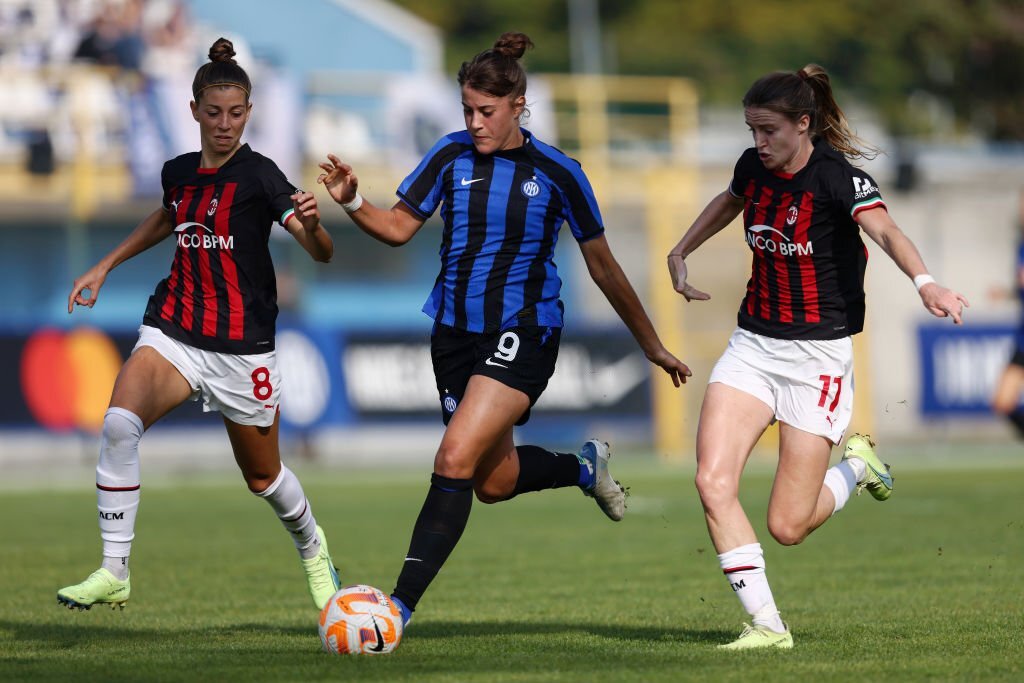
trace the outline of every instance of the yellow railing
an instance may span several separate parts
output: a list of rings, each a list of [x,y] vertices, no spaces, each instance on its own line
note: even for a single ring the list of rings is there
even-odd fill
[[[580,160],[603,206],[633,205],[645,215],[649,299],[646,303],[665,346],[679,354],[683,348],[684,310],[677,294],[669,287],[664,257],[697,213],[698,173],[695,151],[698,131],[698,98],[694,84],[682,78],[584,75],[543,75],[551,89],[560,148]],[[687,415],[686,399],[692,388],[674,389],[659,368],[652,369],[653,443],[655,452],[669,459],[680,459],[692,452],[693,435]]]

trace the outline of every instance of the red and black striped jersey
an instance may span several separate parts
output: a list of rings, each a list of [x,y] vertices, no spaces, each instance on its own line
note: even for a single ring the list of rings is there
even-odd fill
[[[169,336],[199,349],[240,355],[270,352],[275,348],[275,327],[278,310],[276,280],[268,243],[274,220],[283,226],[293,211],[291,195],[296,191],[273,161],[253,151],[245,144],[220,168],[199,168],[200,153],[193,152],[165,162],[162,172],[163,204],[173,219],[176,250],[169,276],[160,282],[149,300],[143,323],[160,329]]]
[[[806,166],[793,175],[766,170],[753,147],[745,151],[736,165],[729,193],[746,201],[743,212],[746,241],[753,254],[752,273],[738,316],[738,325],[744,329],[768,337],[798,340],[825,340],[846,337],[863,330],[865,308],[864,277],[868,256],[855,219],[860,210],[885,206],[873,179],[825,142],[818,140]]]

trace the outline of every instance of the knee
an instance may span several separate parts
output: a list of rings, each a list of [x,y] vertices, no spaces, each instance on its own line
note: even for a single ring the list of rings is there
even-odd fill
[[[141,419],[133,413],[127,410],[119,408],[111,408],[105,413],[102,428],[102,438],[106,445],[118,453],[128,449],[134,450],[141,438],[143,431],[143,425]]]
[[[768,524],[768,529],[773,538],[781,545],[786,546],[792,546],[800,544],[810,534],[810,528],[808,524],[803,524],[797,521],[778,518],[773,518],[769,515]]]
[[[277,480],[280,475],[280,470],[273,472],[269,470],[258,469],[254,470],[242,470],[243,477],[248,488],[253,494],[260,495],[267,491]]]
[[[699,467],[694,481],[702,503],[706,509],[713,509],[738,499],[738,485],[729,478]]]
[[[439,475],[454,479],[471,479],[474,475],[476,459],[457,443],[442,443],[435,457],[434,472]]]
[[[992,403],[991,408],[995,414],[1005,417],[1009,415],[1016,408],[1015,404],[997,399]]]

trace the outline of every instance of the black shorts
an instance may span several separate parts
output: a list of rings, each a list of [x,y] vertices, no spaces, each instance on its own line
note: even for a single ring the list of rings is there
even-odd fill
[[[532,406],[541,395],[554,371],[559,347],[561,328],[529,326],[515,327],[492,333],[474,333],[436,324],[431,339],[431,355],[444,424],[447,425],[462,398],[472,374],[487,376],[527,395]],[[529,407],[515,424],[522,425],[528,421],[530,413]]]
[[[1018,347],[1016,348],[1010,361],[1011,364],[1019,366],[1024,367],[1024,349]]]

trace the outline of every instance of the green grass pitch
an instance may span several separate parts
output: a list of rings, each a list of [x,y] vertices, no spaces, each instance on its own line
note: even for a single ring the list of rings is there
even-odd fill
[[[800,546],[782,549],[763,529],[771,472],[757,467],[745,477],[742,498],[766,549],[769,575],[781,611],[794,632],[795,648],[789,652],[722,653],[715,646],[737,636],[746,617],[723,578],[706,534],[689,467],[667,468],[638,456],[618,458],[616,474],[632,487],[632,507],[623,523],[611,523],[575,489],[532,494],[492,507],[477,503],[461,543],[423,601],[397,652],[387,657],[333,657],[320,652],[315,619],[293,546],[268,507],[227,476],[171,482],[145,476],[132,565],[134,590],[126,611],[72,612],[56,604],[55,589],[84,577],[97,566],[100,552],[93,493],[88,487],[56,491],[5,491],[0,498],[0,680],[589,681],[1024,680],[1024,457],[984,469],[897,466],[895,496],[883,504],[863,495]],[[346,583],[369,583],[390,592],[427,484],[428,471],[327,471],[298,468]]]

